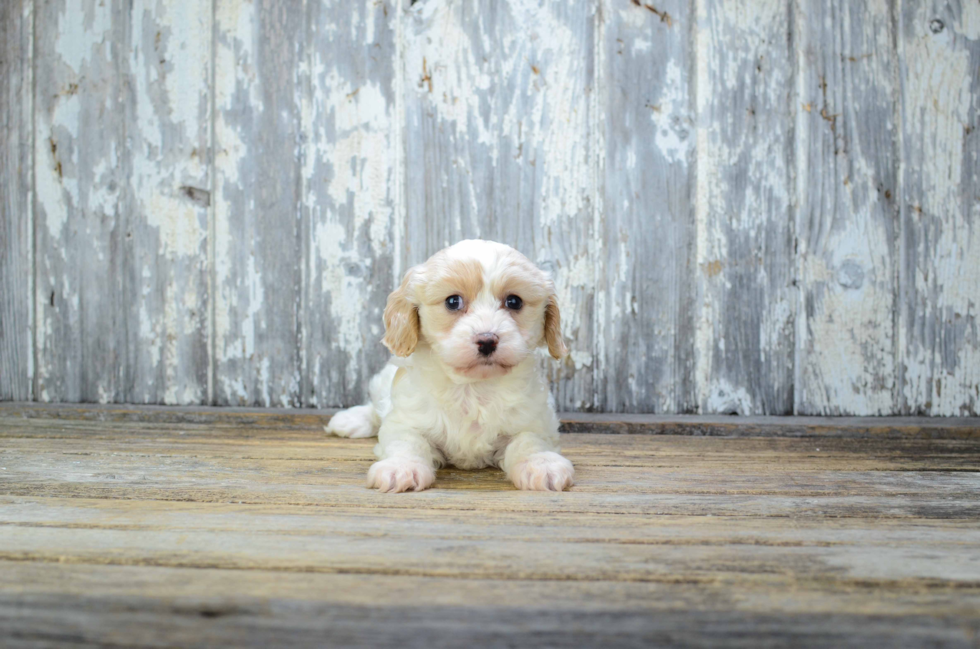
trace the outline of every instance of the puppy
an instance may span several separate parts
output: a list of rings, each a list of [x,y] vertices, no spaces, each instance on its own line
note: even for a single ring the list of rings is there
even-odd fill
[[[369,384],[370,403],[336,413],[325,430],[343,437],[379,436],[374,451],[378,459],[368,471],[368,486],[383,492],[420,491],[433,485],[436,468],[450,463],[460,468],[500,467],[519,489],[561,491],[573,485],[574,466],[558,452],[558,422],[546,384],[537,369],[534,349],[545,346],[557,360],[568,354],[560,332],[560,316],[553,283],[548,275],[511,247],[493,242],[468,239],[443,250],[407,272],[399,288],[390,294],[384,313],[384,343],[396,357]]]

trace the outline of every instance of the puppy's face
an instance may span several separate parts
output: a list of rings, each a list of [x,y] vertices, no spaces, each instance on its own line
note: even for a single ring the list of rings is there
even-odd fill
[[[567,352],[560,334],[560,317],[552,281],[525,257],[510,247],[492,242],[472,240],[461,242],[434,255],[426,262],[409,270],[401,286],[390,295],[384,315],[386,330],[384,344],[397,356],[411,355],[420,339],[426,341],[449,373],[471,380],[480,380],[502,375],[527,358],[536,347],[546,344],[554,358],[562,358]]]

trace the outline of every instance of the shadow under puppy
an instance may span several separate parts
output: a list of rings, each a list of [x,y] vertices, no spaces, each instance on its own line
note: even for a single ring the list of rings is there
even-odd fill
[[[370,403],[336,413],[325,430],[342,437],[379,437],[374,451],[379,460],[368,471],[368,486],[387,493],[426,489],[435,481],[435,469],[448,463],[464,469],[499,466],[519,489],[561,491],[573,485],[574,466],[558,452],[558,422],[547,386],[538,370],[534,350],[545,345],[556,360],[568,354],[560,332],[560,316],[552,279],[509,245],[470,239],[446,248],[407,272],[401,285],[389,296],[384,314],[384,343],[396,357],[369,384]]]

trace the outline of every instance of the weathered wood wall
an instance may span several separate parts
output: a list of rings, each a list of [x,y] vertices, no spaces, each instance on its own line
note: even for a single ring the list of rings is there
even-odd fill
[[[380,315],[386,294],[407,267],[461,237],[485,237],[513,244],[556,275],[571,354],[563,364],[550,364],[560,408],[574,410],[770,414],[879,414],[976,415],[980,409],[980,5],[977,0],[590,0],[382,0],[352,3],[330,0],[5,0],[0,9],[0,399],[331,407],[358,402],[368,377],[385,362]]]

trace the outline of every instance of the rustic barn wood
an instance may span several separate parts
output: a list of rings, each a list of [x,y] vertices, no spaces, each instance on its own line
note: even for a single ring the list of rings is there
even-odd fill
[[[361,401],[368,379],[385,361],[380,318],[384,298],[410,265],[463,236],[495,238],[514,245],[555,275],[571,355],[560,364],[543,358],[562,411],[766,415],[976,415],[980,412],[979,239],[976,232],[980,162],[980,3],[966,0],[868,0],[822,3],[805,0],[674,1],[383,0],[370,3],[216,0],[7,1],[2,8],[0,211],[0,400],[333,408]]]
[[[577,466],[577,486],[562,495],[519,492],[497,471],[441,470],[432,491],[384,496],[362,486],[373,440],[344,440],[322,435],[322,415],[255,410],[0,406],[0,628],[5,646],[214,646],[310,646],[332,641],[369,646],[441,646],[464,636],[480,647],[538,643],[550,646],[640,646],[648,642],[702,646],[973,646],[980,627],[980,481],[980,421],[958,420],[975,433],[972,438],[926,439],[910,428],[896,437],[801,438],[788,426],[787,436],[727,438],[680,435],[566,434],[563,449]],[[936,420],[906,419],[906,425],[934,426]]]
[[[0,400],[25,400],[33,398],[33,270],[34,266],[33,229],[33,165],[32,161],[33,129],[33,2],[29,0],[11,0],[0,5]]]
[[[303,153],[303,204],[305,265],[302,318],[303,385],[301,403],[318,407],[334,407],[361,402],[365,396],[363,379],[382,368],[390,355],[379,342],[384,332],[381,316],[401,253],[394,241],[399,224],[396,208],[401,204],[399,185],[399,138],[401,133],[396,98],[396,4],[392,2],[351,3],[341,2],[309,3],[304,53],[307,62],[299,67],[305,86],[301,145]]]
[[[801,2],[796,18],[799,27],[797,49],[800,96],[796,108],[798,151],[809,152],[796,158],[799,213],[797,219],[798,262],[803,290],[797,332],[798,363],[795,396],[797,414],[898,413],[895,348],[898,204],[895,81],[897,77],[891,10],[887,2],[845,2]]]
[[[697,7],[697,141],[696,268],[698,308],[695,347],[697,394],[701,412],[732,414],[789,414],[793,409],[796,297],[794,287],[794,233],[791,215],[791,173],[793,157],[793,61],[789,4],[780,0],[739,1],[699,0]]]
[[[980,437],[980,418],[864,417],[770,417],[766,416],[742,417],[699,415],[657,415],[570,413],[560,413],[561,431],[569,433],[579,433],[710,436],[717,437],[820,437],[920,439],[970,439]],[[90,430],[102,422],[201,425],[207,433],[233,428],[236,435],[247,435],[249,428],[306,429],[325,426],[335,410],[288,410],[255,408],[40,404],[34,403],[3,403],[0,407],[9,426],[31,426],[33,420],[57,419],[79,425],[91,421]],[[185,432],[197,429],[191,426]]]
[[[980,7],[979,3],[910,1],[900,4],[898,43],[902,116],[902,160],[900,289],[898,362],[901,370],[901,411],[912,414],[957,415],[976,412],[980,406],[980,330],[976,314],[980,293],[980,236],[976,235],[980,217]]]
[[[696,10],[692,2],[657,3],[657,12],[626,2],[602,2],[600,57],[597,128],[604,150],[601,160],[601,225],[595,253],[602,259],[596,298],[597,307],[596,352],[599,386],[596,408],[604,411],[697,412],[694,355],[695,351],[694,196],[696,132],[693,81],[695,71],[692,33]]]
[[[302,228],[303,129],[304,90],[309,89],[298,73],[310,62],[305,59],[307,19],[296,2],[284,0],[256,4],[230,0],[216,0],[214,20],[214,142],[213,321],[213,402],[218,405],[301,406],[303,285],[304,251],[308,233]]]
[[[197,2],[135,3],[90,2],[36,6],[34,151],[36,264],[35,269],[37,397],[42,400],[118,401],[144,403],[199,403],[207,398],[207,351],[208,293],[206,243],[208,230],[210,13]]]

